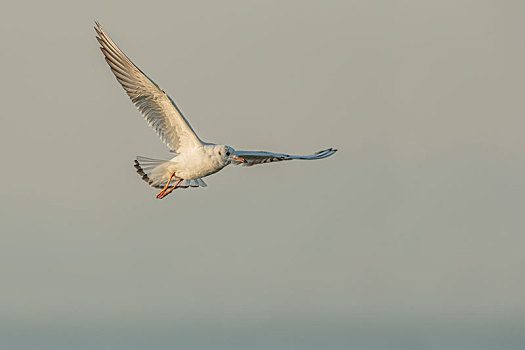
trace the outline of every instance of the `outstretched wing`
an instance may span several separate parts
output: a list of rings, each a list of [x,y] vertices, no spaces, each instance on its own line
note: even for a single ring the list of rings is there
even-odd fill
[[[95,32],[98,34],[97,39],[101,46],[101,50],[105,56],[105,59],[118,81],[127,93],[131,100],[143,115],[147,122],[157,133],[163,142],[169,147],[172,152],[180,153],[185,149],[196,147],[202,145],[202,142],[195,133],[174,102],[157,84],[148,77],[124,54],[104,31],[98,22],[96,22]]]
[[[249,166],[266,163],[297,159],[302,160],[311,160],[322,159],[331,156],[338,150],[331,148],[309,155],[301,156],[275,153],[260,151],[240,151],[236,150],[235,155],[242,158],[246,160],[246,163],[243,163],[235,161],[234,163],[235,165],[242,164],[245,166]]]

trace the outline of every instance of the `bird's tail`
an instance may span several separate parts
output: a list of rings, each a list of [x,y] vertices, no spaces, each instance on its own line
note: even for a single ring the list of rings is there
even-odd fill
[[[134,162],[134,166],[137,172],[145,182],[147,182],[151,187],[158,188],[164,188],[173,171],[170,167],[174,164],[168,160],[162,160],[139,156],[137,156]],[[201,187],[207,187],[206,183],[201,179],[184,179],[176,188]],[[174,185],[180,178],[174,176],[171,184]]]

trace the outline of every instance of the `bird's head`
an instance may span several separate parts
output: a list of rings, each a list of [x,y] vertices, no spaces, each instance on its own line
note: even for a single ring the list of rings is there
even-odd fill
[[[218,145],[215,150],[217,155],[218,155],[225,164],[230,164],[232,161],[244,163],[248,163],[247,162],[244,158],[240,157],[235,154],[235,150],[231,147],[226,145]]]

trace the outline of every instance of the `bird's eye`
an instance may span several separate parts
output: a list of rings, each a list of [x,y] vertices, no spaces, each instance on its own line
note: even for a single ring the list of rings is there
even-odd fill
[[[230,156],[230,152],[228,150],[226,153],[226,156]]]

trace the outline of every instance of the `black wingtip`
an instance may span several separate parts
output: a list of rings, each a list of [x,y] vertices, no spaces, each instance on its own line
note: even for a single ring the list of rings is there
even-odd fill
[[[315,153],[317,155],[330,153],[332,154],[338,151],[336,150],[338,149],[333,148],[329,148],[329,149],[322,150]]]

